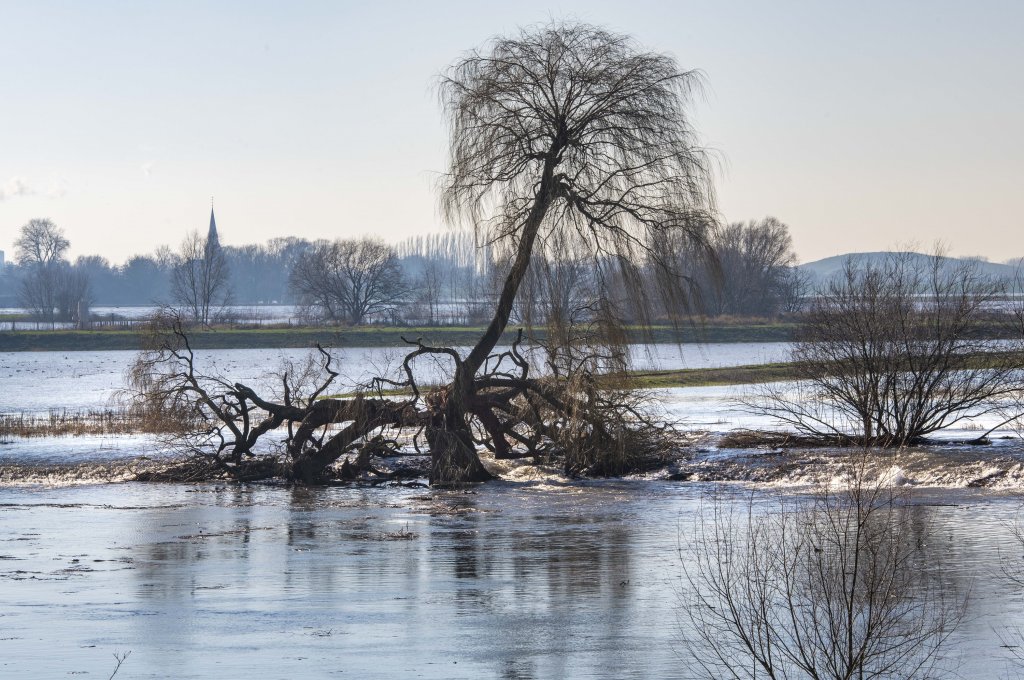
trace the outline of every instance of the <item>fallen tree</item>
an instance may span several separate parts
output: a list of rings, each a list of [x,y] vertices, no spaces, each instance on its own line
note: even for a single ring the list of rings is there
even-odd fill
[[[246,386],[200,374],[184,328],[172,321],[132,371],[141,403],[184,414],[189,439],[226,469],[243,468],[259,440],[285,427],[286,476],[302,482],[318,482],[336,462],[352,453],[359,472],[369,469],[370,451],[428,450],[431,484],[453,484],[491,479],[478,454],[485,449],[497,458],[528,457],[562,462],[569,473],[618,473],[636,467],[638,461],[665,450],[668,430],[646,416],[634,392],[596,381],[599,372],[623,372],[627,322],[649,327],[648,311],[656,306],[676,320],[688,313],[693,286],[672,254],[684,242],[691,252],[704,250],[713,207],[707,159],[696,143],[684,110],[700,80],[694,72],[682,72],[670,57],[641,50],[630,38],[583,24],[557,23],[494,39],[486,48],[468,53],[441,78],[440,96],[451,127],[450,168],[442,183],[442,210],[453,222],[467,224],[495,255],[509,261],[490,323],[468,354],[411,340],[401,376],[382,376],[351,398],[324,398],[337,373],[330,354],[321,349],[319,369],[299,397],[294,374],[282,373],[279,399],[267,399]],[[507,327],[520,290],[531,268],[553,267],[566,260],[593,262],[588,310],[571,320],[550,320],[543,375],[533,370],[521,351],[521,337],[506,351],[496,349]],[[426,357],[445,361],[451,378],[441,386],[424,390],[416,381],[413,366]],[[394,397],[385,391],[405,391],[408,396]]]
[[[390,479],[396,475],[375,468],[376,458],[429,454],[431,484],[448,484],[491,479],[476,452],[484,450],[497,459],[530,458],[539,462],[561,464],[568,474],[617,474],[658,462],[677,445],[676,431],[648,416],[641,393],[615,384],[614,377],[581,371],[571,379],[559,374],[531,376],[531,363],[521,352],[522,332],[510,348],[491,356],[474,381],[473,400],[463,403],[468,440],[463,447],[447,421],[453,385],[420,387],[413,366],[421,357],[443,355],[460,368],[463,359],[455,349],[429,346],[417,340],[401,364],[402,379],[379,377],[348,397],[327,396],[340,370],[332,353],[320,346],[305,365],[284,367],[276,376],[279,387],[264,395],[252,387],[203,370],[181,318],[163,317],[154,326],[150,346],[137,357],[129,376],[136,417],[165,423],[162,428],[180,450],[200,460],[214,472],[244,481],[279,476],[300,483],[319,483],[334,479]]]

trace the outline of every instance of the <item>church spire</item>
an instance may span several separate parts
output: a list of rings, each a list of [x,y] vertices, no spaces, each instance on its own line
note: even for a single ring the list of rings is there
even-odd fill
[[[220,245],[215,218],[213,204],[213,200],[211,197],[211,211],[209,229],[207,239],[207,247],[212,250],[219,249]]]

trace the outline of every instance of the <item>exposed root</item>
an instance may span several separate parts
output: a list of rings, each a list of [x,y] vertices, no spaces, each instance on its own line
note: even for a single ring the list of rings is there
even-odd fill
[[[558,364],[551,362],[552,376],[533,377],[521,350],[522,332],[510,348],[487,356],[477,368],[452,348],[428,346],[415,339],[402,365],[405,377],[398,380],[379,378],[349,398],[322,397],[338,375],[332,354],[322,347],[305,368],[280,373],[281,388],[276,395],[261,395],[248,386],[200,371],[181,321],[171,318],[154,336],[154,347],[142,353],[131,370],[135,414],[159,414],[170,423],[181,424],[169,441],[201,465],[166,473],[178,477],[218,475],[241,480],[279,476],[298,483],[327,484],[339,481],[393,481],[394,472],[378,469],[376,460],[413,454],[430,455],[429,479],[432,485],[459,485],[494,478],[480,460],[481,451],[499,459],[531,458],[535,463],[560,464],[567,475],[609,476],[649,470],[664,465],[682,447],[680,434],[674,427],[652,420],[644,394],[629,388],[624,372],[619,379],[595,378],[594,367],[602,357],[591,352],[564,355]],[[422,392],[414,377],[413,363],[421,357],[442,357],[455,365],[453,382]],[[276,456],[272,465],[256,454],[256,446],[266,436]],[[407,396],[390,397],[397,388]]]

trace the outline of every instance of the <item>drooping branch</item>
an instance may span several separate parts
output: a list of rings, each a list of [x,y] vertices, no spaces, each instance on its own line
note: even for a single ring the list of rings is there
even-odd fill
[[[703,245],[715,216],[708,157],[696,142],[687,109],[700,84],[699,73],[680,70],[672,58],[642,50],[631,38],[581,23],[554,23],[495,40],[454,63],[442,80],[439,91],[451,129],[450,168],[443,181],[442,210],[451,221],[469,223],[492,252],[510,259],[489,324],[468,354],[416,341],[402,364],[402,376],[380,376],[369,385],[377,397],[328,398],[326,390],[338,374],[323,348],[313,385],[300,389],[294,375],[282,374],[283,401],[197,370],[193,355],[166,344],[139,359],[139,382],[155,400],[178,404],[192,415],[206,439],[200,442],[224,466],[240,466],[261,441],[278,437],[291,478],[312,482],[352,451],[362,461],[385,440],[429,446],[431,484],[479,482],[493,477],[479,457],[483,449],[502,459],[525,455],[560,462],[570,474],[623,472],[667,451],[671,432],[650,419],[642,396],[597,374],[608,369],[620,375],[627,361],[625,323],[648,327],[654,297],[674,320],[689,310],[691,280],[671,252],[680,243]],[[585,302],[553,306],[574,314],[552,316],[559,328],[543,351],[547,375],[537,375],[522,350],[522,332],[507,351],[497,350],[531,270],[588,260],[593,272]],[[371,284],[339,245],[321,244],[293,274],[293,287],[333,315]],[[451,378],[432,388],[418,384],[414,364],[426,356],[453,362]]]

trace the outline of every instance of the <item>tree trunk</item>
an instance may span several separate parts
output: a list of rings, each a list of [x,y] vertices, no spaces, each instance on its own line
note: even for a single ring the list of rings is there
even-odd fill
[[[477,372],[500,340],[506,328],[518,290],[527,272],[537,235],[552,199],[554,187],[554,171],[556,154],[553,150],[545,164],[540,184],[531,209],[523,226],[515,259],[504,283],[494,315],[488,327],[467,358],[457,366],[453,382],[442,412],[435,417],[437,424],[429,428],[427,434],[432,456],[430,485],[446,485],[484,481],[494,478],[480,462],[467,420],[475,398],[474,380]]]
[[[480,461],[468,427],[463,419],[462,424],[456,423],[452,426],[445,425],[428,427],[426,434],[432,454],[429,482],[432,486],[448,486],[487,481],[493,478]]]
[[[504,283],[495,313],[487,329],[463,364],[471,378],[490,354],[499,341],[506,328],[519,288],[527,271],[537,235],[552,199],[554,184],[553,176],[554,168],[553,151],[545,165],[540,185],[534,199],[534,203],[523,227],[517,249],[516,257]]]

